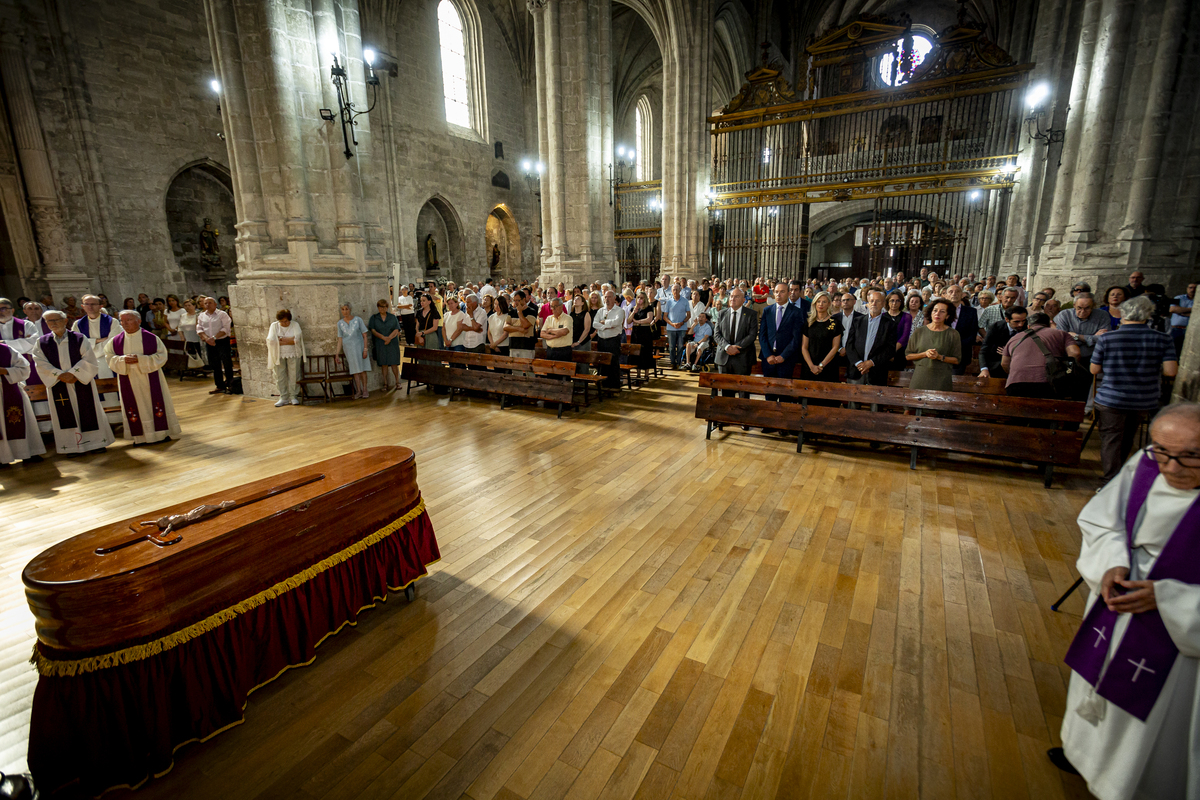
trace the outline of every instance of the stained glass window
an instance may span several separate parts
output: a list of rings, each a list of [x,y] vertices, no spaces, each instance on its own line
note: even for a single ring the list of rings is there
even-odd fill
[[[468,90],[465,38],[462,21],[451,0],[442,0],[438,8],[439,33],[446,116],[448,123],[467,128],[471,127],[470,114],[470,100]]]

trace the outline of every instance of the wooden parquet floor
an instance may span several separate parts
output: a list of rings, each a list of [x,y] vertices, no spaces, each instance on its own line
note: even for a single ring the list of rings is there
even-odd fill
[[[411,604],[396,596],[323,645],[314,665],[289,672],[252,696],[244,725],[180,751],[173,771],[139,791],[143,798],[573,798],[1086,798],[1083,782],[1059,774],[1043,754],[1058,739],[1067,673],[1060,661],[1083,607],[1078,593],[1058,615],[1047,607],[1073,581],[1079,536],[1073,519],[1095,486],[1094,444],[1083,470],[1064,470],[1049,491],[1031,469],[944,457],[910,472],[907,453],[839,444],[795,455],[793,442],[756,433],[706,439],[694,417],[695,379],[676,374],[559,421],[551,409],[501,409],[492,400],[376,394],[370,401],[277,409],[268,401],[209,395],[201,382],[171,383],[184,440],[144,449],[120,443],[103,455],[0,470],[4,524],[0,530],[0,767],[21,769],[35,674],[27,663],[33,630],[18,575],[38,550],[93,525],[366,446],[400,443],[417,451],[419,480],[443,553]]]

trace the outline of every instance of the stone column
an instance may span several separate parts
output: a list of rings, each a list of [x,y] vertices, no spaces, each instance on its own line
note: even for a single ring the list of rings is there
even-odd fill
[[[611,98],[611,69],[607,52],[602,49],[608,38],[605,31],[611,23],[611,0],[529,0],[528,6],[534,18],[539,107],[545,122],[539,124],[540,151],[547,170],[542,180],[543,236],[541,282],[575,284],[596,279],[610,279],[616,270],[612,232],[611,213],[606,196],[605,168],[612,155],[604,147],[611,142]]]
[[[699,278],[708,268],[707,210],[704,195],[708,187],[711,137],[706,119],[711,111],[709,99],[713,16],[712,0],[695,0],[676,6],[675,13],[664,25],[668,40],[664,47],[663,152],[663,207],[662,254],[664,271],[687,278]]]
[[[1141,248],[1132,243],[1150,239],[1150,219],[1158,174],[1169,124],[1181,44],[1185,27],[1188,3],[1184,0],[1168,0],[1163,14],[1152,76],[1147,95],[1148,99],[1142,123],[1126,215],[1119,239],[1131,242],[1131,255],[1134,261],[1138,260],[1133,251]]]
[[[329,84],[330,48],[335,47],[348,77],[351,99],[364,111],[366,106],[357,0],[319,0],[294,9],[274,0],[204,0],[214,64],[223,86],[222,109],[234,180],[238,221],[238,282],[230,286],[245,392],[263,398],[274,392],[273,378],[266,370],[265,335],[278,309],[287,307],[304,329],[308,355],[341,353],[335,325],[340,304],[346,302],[365,320],[379,298],[388,296],[388,281],[383,256],[373,250],[368,233],[374,224],[365,209],[381,203],[374,181],[364,179],[376,165],[367,116],[359,117],[352,159],[344,158],[340,123],[321,120],[317,112],[322,106],[337,112],[336,95]]]
[[[1181,355],[1178,373],[1174,385],[1172,395],[1172,401],[1186,400],[1195,402],[1200,401],[1200,325],[1194,326],[1189,322]]]
[[[64,217],[27,71],[26,57],[18,43],[6,40],[0,48],[0,71],[14,139],[25,188],[28,209],[43,267],[41,276],[57,303],[66,295],[80,296],[90,288],[93,281],[74,261],[66,230]]]

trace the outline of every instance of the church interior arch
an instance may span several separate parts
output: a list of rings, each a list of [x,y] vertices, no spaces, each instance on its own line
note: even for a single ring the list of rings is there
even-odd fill
[[[168,183],[164,201],[164,210],[174,260],[182,279],[166,280],[154,290],[165,292],[182,290],[187,293],[224,293],[226,285],[236,279],[237,261],[235,242],[237,217],[230,174],[224,166],[206,158],[187,165],[178,171]],[[216,231],[216,254],[203,252],[202,236],[207,219],[211,221],[211,229]]]
[[[417,216],[417,251],[414,262],[423,266],[424,279],[429,280],[450,280],[461,279],[465,265],[462,227],[454,207],[443,197],[435,195],[424,204]]]
[[[486,249],[486,259],[488,266],[488,276],[494,278],[518,279],[523,275],[519,227],[509,208],[504,204],[497,204],[488,215],[485,227]]]

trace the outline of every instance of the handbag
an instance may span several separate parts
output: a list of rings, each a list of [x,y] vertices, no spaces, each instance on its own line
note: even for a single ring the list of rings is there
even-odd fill
[[[1056,356],[1051,354],[1045,343],[1041,340],[1036,331],[1030,330],[1026,336],[1033,341],[1043,355],[1047,379],[1052,386],[1056,396],[1066,399],[1078,399],[1084,376],[1084,371],[1075,358],[1068,356]],[[1090,381],[1090,373],[1086,377]]]

